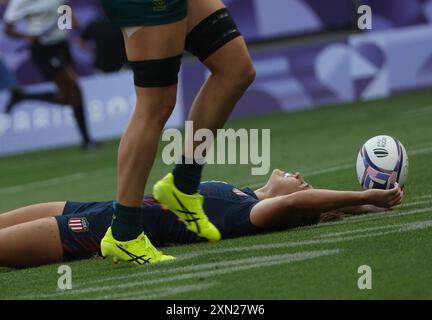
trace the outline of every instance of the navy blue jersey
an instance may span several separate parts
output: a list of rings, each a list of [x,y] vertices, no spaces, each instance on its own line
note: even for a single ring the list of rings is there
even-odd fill
[[[100,242],[110,225],[114,208],[114,201],[107,202],[91,202],[87,203],[75,202],[67,202],[62,216],[56,217],[59,225],[65,260],[72,260],[91,257],[99,253]],[[253,191],[249,188],[239,189],[225,182],[209,181],[200,184],[199,191],[204,197],[204,210],[208,217],[221,233],[223,239],[251,235],[263,231],[252,224],[249,217],[251,210],[259,201]],[[179,221],[175,214],[161,208],[160,204],[149,195],[144,198],[143,209],[143,230],[155,246],[164,246],[172,244],[183,244],[204,241],[192,232],[186,229],[185,225]]]

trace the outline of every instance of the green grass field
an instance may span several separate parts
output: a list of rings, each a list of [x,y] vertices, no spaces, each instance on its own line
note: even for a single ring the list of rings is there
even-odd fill
[[[287,114],[275,114],[228,122],[227,127],[238,128],[271,128],[272,167],[302,172],[315,187],[359,190],[354,164],[360,147],[369,137],[380,134],[394,135],[402,141],[409,153],[410,171],[404,204],[390,213],[352,217],[333,223],[276,233],[223,241],[211,244],[206,243],[167,248],[163,251],[178,256],[177,260],[170,264],[136,267],[123,264],[113,265],[110,261],[97,259],[67,263],[72,269],[73,289],[65,292],[57,290],[58,270],[60,264],[22,270],[0,268],[0,299],[263,299],[432,299],[432,169],[432,92],[423,91],[396,96],[389,99],[323,108]],[[83,154],[76,148],[66,148],[10,157],[0,158],[0,212],[33,203],[61,200],[96,201],[113,199],[115,194],[117,141],[105,143],[103,150],[90,154]],[[241,187],[248,186],[257,187],[266,180],[267,176],[251,176],[248,165],[206,166],[203,179],[226,180]],[[358,269],[362,264],[372,267],[372,290],[361,290],[357,287]],[[169,170],[158,157],[147,188],[148,192],[156,180]]]

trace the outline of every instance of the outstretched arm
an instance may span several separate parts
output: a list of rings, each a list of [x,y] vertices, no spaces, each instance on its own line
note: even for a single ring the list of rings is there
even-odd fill
[[[388,190],[378,190],[374,189],[357,192],[355,191],[340,191],[317,189],[307,190],[294,193],[290,195],[263,200],[254,207],[251,212],[251,221],[255,226],[266,228],[277,226],[279,224],[287,225],[295,224],[296,222],[317,218],[319,221],[319,214],[335,210],[339,210],[350,207],[357,207],[367,205],[372,205],[383,208],[390,208],[398,204],[402,201],[403,193],[397,185],[394,189]]]

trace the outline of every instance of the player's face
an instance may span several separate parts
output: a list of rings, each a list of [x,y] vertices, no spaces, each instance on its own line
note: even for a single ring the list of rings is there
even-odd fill
[[[279,169],[275,169],[272,174],[269,181],[272,186],[272,190],[277,190],[279,195],[287,195],[296,192],[310,189],[314,188],[310,184],[306,182],[301,174],[297,172],[297,173],[293,174],[283,171]]]

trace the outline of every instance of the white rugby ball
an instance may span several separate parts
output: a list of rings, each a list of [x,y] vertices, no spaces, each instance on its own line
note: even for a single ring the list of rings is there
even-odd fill
[[[408,156],[405,148],[399,140],[393,137],[386,135],[379,135],[368,140],[361,148],[358,154],[356,167],[357,175],[359,182],[364,189],[392,189],[397,181],[402,188],[406,182],[408,175],[408,166],[409,168]]]

